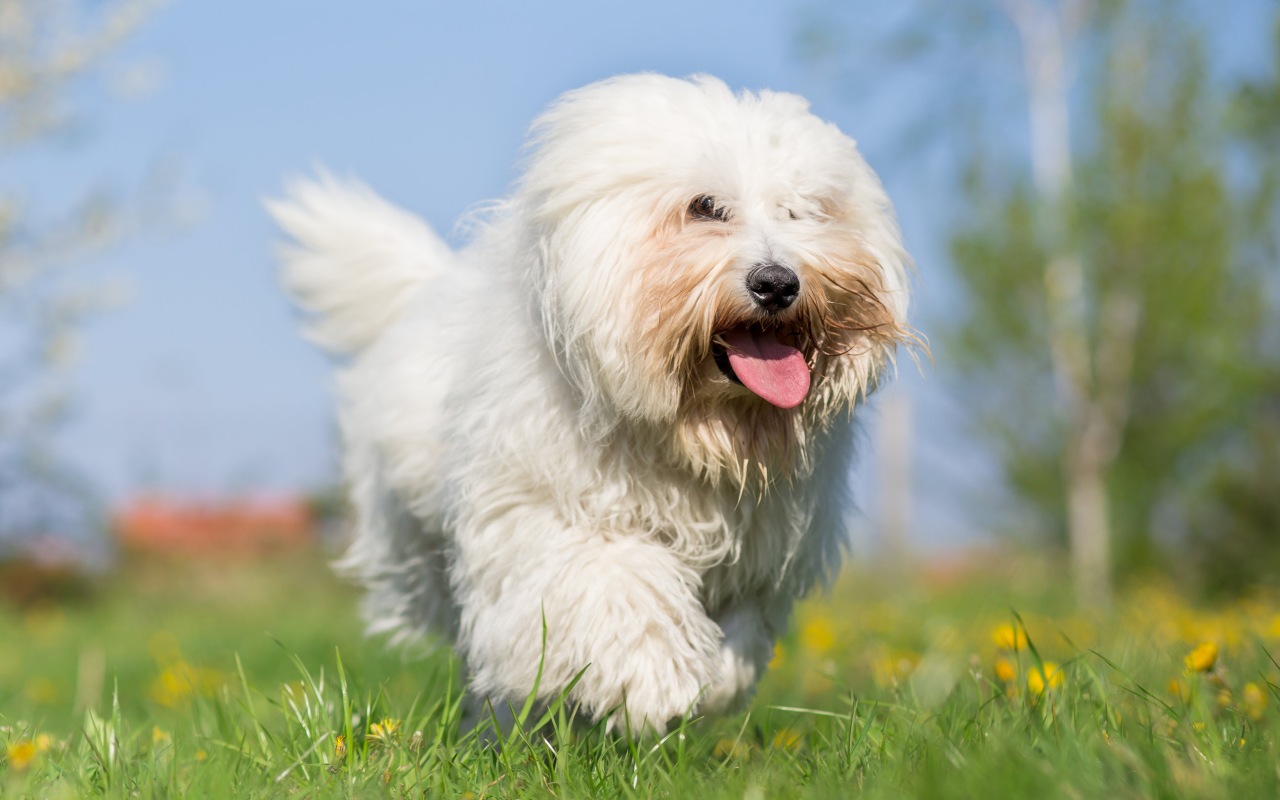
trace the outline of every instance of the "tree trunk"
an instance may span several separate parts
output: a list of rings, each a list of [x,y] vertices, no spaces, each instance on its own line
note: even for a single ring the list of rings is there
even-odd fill
[[[1069,446],[1064,465],[1064,477],[1067,492],[1068,532],[1071,554],[1074,589],[1078,605],[1082,607],[1107,608],[1111,600],[1111,571],[1109,505],[1105,476],[1111,460],[1086,438]]]
[[[913,421],[910,398],[900,384],[885,393],[881,406],[880,442],[882,518],[882,557],[887,558],[893,568],[902,568],[910,559],[911,497],[911,439]]]
[[[1130,319],[1117,312],[1115,324],[1102,331],[1093,348],[1095,352],[1116,345],[1119,355],[1100,364],[1091,350],[1087,327],[1085,269],[1068,233],[1073,179],[1070,136],[1068,44],[1089,9],[1087,0],[1065,0],[1059,6],[1032,0],[1004,0],[1005,9],[1021,38],[1028,97],[1032,176],[1039,202],[1039,227],[1051,254],[1044,268],[1045,303],[1052,369],[1058,394],[1058,411],[1065,424],[1063,479],[1067,505],[1067,530],[1077,602],[1084,607],[1106,607],[1111,596],[1110,519],[1105,477],[1115,456],[1118,429],[1127,398],[1129,341],[1107,342],[1108,334],[1133,333],[1123,324]],[[1109,374],[1096,376],[1094,366],[1101,366]]]

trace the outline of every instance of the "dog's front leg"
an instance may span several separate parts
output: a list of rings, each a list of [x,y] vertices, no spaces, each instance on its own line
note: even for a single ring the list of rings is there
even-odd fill
[[[627,727],[636,734],[647,729],[661,731],[672,720],[694,709],[703,690],[719,678],[721,630],[706,614],[696,595],[699,576],[666,548],[641,539],[618,535],[553,533],[513,554],[510,539],[504,551],[473,545],[461,550],[455,579],[462,616],[462,645],[473,676],[472,691],[495,702],[519,704],[532,693],[540,669],[539,698],[550,701],[582,673],[569,698],[594,720],[610,715],[610,727]]]
[[[700,708],[707,713],[718,714],[739,710],[749,701],[772,656],[775,636],[761,605],[750,601],[742,601],[718,613],[714,619],[724,632],[719,651],[719,672],[717,680],[707,687]]]

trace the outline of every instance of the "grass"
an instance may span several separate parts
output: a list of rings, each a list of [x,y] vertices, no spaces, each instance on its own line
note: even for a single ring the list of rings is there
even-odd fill
[[[361,637],[353,591],[334,580],[317,557],[255,564],[137,564],[121,572],[89,603],[0,612],[0,797],[603,797],[742,798],[785,797],[1271,797],[1280,795],[1277,743],[1280,605],[1265,596],[1210,609],[1187,604],[1173,588],[1151,582],[1126,589],[1113,612],[1103,617],[1073,614],[1051,568],[1020,562],[1004,569],[895,577],[852,573],[831,597],[805,604],[750,712],[720,720],[691,720],[660,740],[629,741],[601,734],[560,704],[538,719],[525,707],[523,726],[463,725],[458,666],[447,651],[401,654]]]

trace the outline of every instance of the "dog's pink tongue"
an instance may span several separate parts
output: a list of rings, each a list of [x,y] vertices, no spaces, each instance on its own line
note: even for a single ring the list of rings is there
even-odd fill
[[[767,332],[755,332],[747,328],[739,328],[723,334],[731,367],[742,384],[762,398],[775,406],[788,409],[798,405],[806,398],[810,385],[810,373],[803,354],[797,349],[779,341],[774,334]]]

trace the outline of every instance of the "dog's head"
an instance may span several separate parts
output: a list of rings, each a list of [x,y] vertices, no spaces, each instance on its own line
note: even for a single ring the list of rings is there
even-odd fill
[[[638,74],[594,84],[565,95],[535,123],[532,157],[516,201],[538,251],[532,284],[556,359],[583,398],[585,415],[664,431],[677,460],[704,472],[744,475],[752,463],[773,471],[789,469],[813,432],[849,410],[874,384],[906,331],[907,258],[888,197],[850,138],[810,113],[804,99],[784,93],[737,94],[713,78],[676,79]]]

